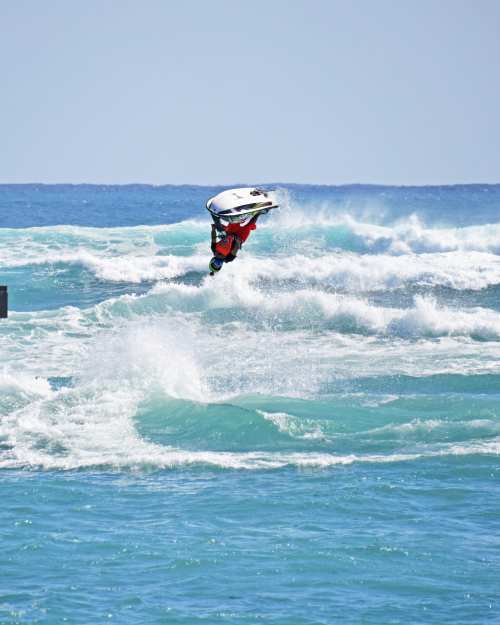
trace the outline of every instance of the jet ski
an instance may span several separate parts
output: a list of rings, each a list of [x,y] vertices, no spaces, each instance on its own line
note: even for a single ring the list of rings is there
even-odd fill
[[[272,209],[279,207],[270,192],[257,188],[248,187],[250,188],[239,188],[226,190],[211,198],[207,201],[206,206],[207,210],[215,217],[233,223],[240,223],[253,216],[260,213],[265,213]]]

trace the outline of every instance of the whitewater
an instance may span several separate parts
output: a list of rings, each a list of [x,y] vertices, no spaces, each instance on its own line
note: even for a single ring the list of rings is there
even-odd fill
[[[281,208],[262,218],[236,260],[212,278],[208,274],[210,224],[203,203],[223,187],[170,186],[0,185],[0,284],[9,285],[9,318],[0,321],[0,521],[2,541],[0,599],[0,623],[249,623],[307,624],[320,623],[491,623],[500,619],[499,579],[500,329],[500,184],[441,187],[330,187],[275,185]]]

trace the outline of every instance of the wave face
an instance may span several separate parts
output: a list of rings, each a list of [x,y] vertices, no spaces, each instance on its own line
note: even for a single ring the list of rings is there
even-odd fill
[[[286,604],[282,622],[331,622],[331,585],[343,590],[340,622],[380,623],[391,605],[395,621],[444,623],[443,600],[453,613],[453,622],[483,622],[495,607],[495,571],[500,563],[488,543],[499,515],[496,479],[500,449],[500,186],[412,188],[278,186],[281,209],[263,218],[236,260],[212,278],[208,275],[209,223],[202,204],[219,187],[0,186],[0,284],[9,284],[10,316],[0,322],[0,461],[5,527],[23,527],[33,545],[44,545],[53,557],[67,556],[69,576],[75,580],[75,604],[57,608],[81,622],[95,621],[83,607],[96,589],[78,577],[78,567],[105,570],[112,560],[120,563],[117,580],[101,583],[121,587],[131,600],[122,604],[111,594],[105,596],[121,623],[133,622],[130,607],[140,603],[144,622],[164,622],[166,606],[154,590],[157,578],[148,567],[161,567],[171,587],[183,579],[195,595],[214,598],[202,608],[178,590],[171,591],[172,622],[192,622],[199,609],[206,610],[207,622],[221,622],[217,614],[227,613],[231,622],[269,621],[279,600]],[[21,612],[34,621],[52,608],[42,591],[36,602],[8,589],[3,600],[12,623]],[[41,562],[13,529],[7,547],[35,576]],[[50,516],[62,508],[93,556],[86,558]],[[82,514],[117,534],[96,547]],[[42,518],[30,495],[35,479],[48,533],[27,522]],[[233,600],[219,590],[229,582]],[[55,573],[52,598],[62,583]],[[158,538],[155,523],[164,523],[162,537]],[[20,572],[10,567],[13,587]],[[100,620],[109,619],[103,602]],[[243,560],[249,573],[240,577]]]

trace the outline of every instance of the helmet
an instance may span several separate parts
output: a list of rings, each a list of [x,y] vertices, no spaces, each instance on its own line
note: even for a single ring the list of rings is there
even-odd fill
[[[212,274],[219,271],[222,267],[223,263],[223,260],[219,258],[213,257],[210,262],[209,265],[209,269]]]

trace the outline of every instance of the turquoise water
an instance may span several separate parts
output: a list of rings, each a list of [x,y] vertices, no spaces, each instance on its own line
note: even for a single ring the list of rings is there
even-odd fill
[[[219,188],[116,186],[0,186],[0,284],[9,284],[10,317],[0,322],[0,574],[0,623],[187,623],[275,624],[492,623],[500,619],[499,585],[500,571],[500,185],[422,188],[277,186],[282,209],[262,219],[238,258],[213,279],[207,276],[209,227],[203,201]]]

